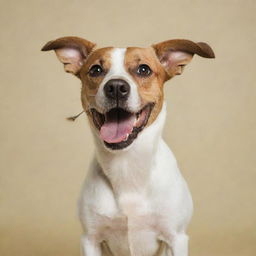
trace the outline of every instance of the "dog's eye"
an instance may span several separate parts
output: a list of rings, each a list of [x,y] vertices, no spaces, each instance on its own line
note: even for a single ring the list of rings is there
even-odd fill
[[[89,75],[92,77],[97,77],[101,75],[102,75],[103,71],[102,67],[99,65],[93,65],[90,69],[89,71]]]
[[[145,77],[151,75],[152,71],[149,66],[145,64],[141,64],[141,66],[140,64],[136,72],[139,76]]]

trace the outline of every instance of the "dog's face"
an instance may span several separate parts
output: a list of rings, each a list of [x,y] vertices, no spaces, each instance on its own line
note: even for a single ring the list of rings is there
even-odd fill
[[[159,43],[147,48],[130,47],[128,48],[119,48],[109,47],[94,50],[95,44],[83,39],[75,37],[65,37],[49,42],[41,49],[45,51],[54,49],[59,59],[64,65],[66,71],[72,73],[81,79],[82,83],[81,98],[83,107],[88,116],[91,126],[107,148],[114,150],[122,149],[130,145],[136,139],[138,134],[146,127],[152,124],[161,110],[163,102],[163,85],[165,81],[182,72],[184,66],[189,63],[195,53],[203,57],[213,58],[214,54],[210,47],[204,43],[197,43],[187,40],[172,40]]]
[[[95,51],[90,54],[85,64],[81,69],[80,73],[80,77],[82,81],[82,102],[91,122],[95,128],[99,130],[100,137],[108,148],[115,149],[121,149],[131,144],[137,136],[144,128],[152,123],[158,114],[161,108],[163,99],[163,93],[162,86],[165,79],[165,73],[152,48],[145,49],[131,48],[124,49],[118,48],[104,48]]]

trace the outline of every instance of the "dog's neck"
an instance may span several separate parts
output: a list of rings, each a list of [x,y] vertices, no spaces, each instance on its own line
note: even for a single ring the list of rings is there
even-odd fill
[[[133,143],[132,145],[125,149],[120,151],[110,151],[105,148],[99,140],[97,136],[95,136],[96,152],[96,158],[104,173],[109,180],[114,191],[118,195],[126,193],[141,192],[147,188],[152,168],[155,160],[158,147],[161,140],[161,136],[166,114],[166,106],[164,102],[162,109],[157,118],[150,126],[146,128],[139,134],[137,139]]]

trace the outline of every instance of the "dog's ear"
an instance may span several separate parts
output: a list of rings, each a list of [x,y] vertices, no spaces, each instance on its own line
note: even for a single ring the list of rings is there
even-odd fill
[[[191,60],[194,54],[196,54],[202,57],[209,58],[215,58],[214,52],[208,44],[202,42],[196,43],[189,40],[179,39],[170,40],[166,41],[156,44],[152,45],[159,60],[166,71],[168,75],[168,79],[176,75],[180,75],[182,73],[183,69]]]
[[[93,43],[84,39],[77,37],[63,37],[49,42],[40,50],[44,51],[55,50],[55,52],[59,60],[64,64],[64,68],[66,72],[73,73],[71,74],[77,75],[85,61],[90,52],[91,52],[96,45],[96,44]]]

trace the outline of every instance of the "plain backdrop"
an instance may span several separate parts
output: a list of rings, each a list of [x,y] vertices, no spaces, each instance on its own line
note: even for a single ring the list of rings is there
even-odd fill
[[[170,1],[128,0],[124,1],[74,0],[20,0],[13,1],[1,0],[0,4],[1,38],[0,42],[1,56],[0,112],[1,116],[0,137],[0,256],[64,256],[79,255],[79,242],[81,230],[76,211],[76,204],[82,182],[94,150],[92,138],[85,116],[81,116],[75,123],[69,122],[64,119],[81,111],[80,96],[80,80],[65,72],[53,52],[41,52],[40,48],[48,41],[66,35],[80,36],[97,43],[99,47],[106,46],[146,46],[169,39],[180,38],[209,42],[216,54],[216,59],[212,60],[195,57],[184,73],[165,84],[165,95],[168,106],[168,113],[164,136],[176,156],[183,174],[189,185],[194,199],[195,211],[189,230],[191,256],[256,256],[256,172],[255,168],[256,124],[255,48],[256,44],[256,2],[248,0],[220,0],[210,1],[194,0]]]

